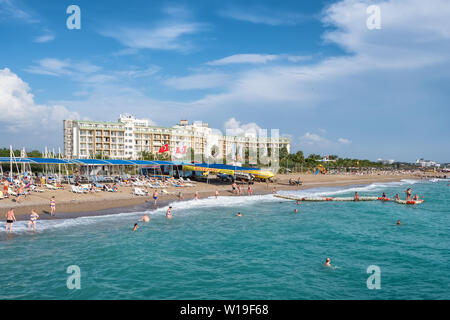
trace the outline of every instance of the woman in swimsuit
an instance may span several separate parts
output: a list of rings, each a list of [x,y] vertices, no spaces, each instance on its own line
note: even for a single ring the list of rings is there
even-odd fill
[[[36,221],[38,220],[39,216],[33,209],[31,212],[30,219],[27,223],[29,229],[31,229],[31,225],[33,225],[33,230],[36,231]]]
[[[51,216],[54,216],[55,215],[56,207],[55,197],[53,195],[50,202],[50,212]]]
[[[172,217],[172,207],[170,206],[167,211],[166,214],[167,219],[171,219]]]
[[[154,204],[155,206],[157,204],[158,194],[156,190],[155,190],[153,194]]]

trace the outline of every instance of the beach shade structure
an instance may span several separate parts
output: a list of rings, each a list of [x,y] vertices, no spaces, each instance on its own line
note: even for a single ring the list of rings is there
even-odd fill
[[[256,178],[260,179],[264,179],[264,180],[273,178],[275,176],[274,173],[269,170],[262,170],[259,168],[236,166],[221,164],[212,164],[202,163],[200,164],[183,164],[183,170],[187,171],[191,171],[212,172],[233,175],[241,173],[249,173],[253,174]]]

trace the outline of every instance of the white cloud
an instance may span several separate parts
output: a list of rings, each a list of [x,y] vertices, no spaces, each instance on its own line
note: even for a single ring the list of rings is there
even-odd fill
[[[262,54],[238,54],[230,56],[217,60],[211,61],[206,64],[211,65],[221,65],[241,63],[263,64],[272,61],[276,60],[280,57],[278,55]]]
[[[32,93],[28,84],[7,68],[0,70],[0,123],[10,131],[16,131],[22,129],[26,129],[29,133],[31,129],[42,131],[53,131],[61,127],[63,119],[75,119],[79,118],[78,113],[69,111],[63,105],[44,105],[36,104]]]
[[[348,139],[344,138],[339,138],[335,141],[332,139],[328,138],[324,136],[326,132],[324,129],[317,129],[323,134],[321,135],[313,133],[307,132],[302,136],[299,138],[301,145],[304,145],[318,147],[323,149],[330,148],[334,148],[338,146],[339,145],[347,145],[351,143],[352,142]]]
[[[322,136],[313,133],[307,132],[301,138],[300,136],[300,141],[302,144],[313,145],[322,145],[322,146],[331,144],[331,142],[329,140]]]
[[[349,144],[352,142],[348,139],[344,138],[339,138],[338,141],[340,144]]]
[[[285,25],[290,25],[292,26],[301,23],[310,18],[304,15],[298,13],[275,11],[271,9],[260,6],[247,7],[243,7],[233,6],[218,11],[218,14],[223,17],[230,18],[235,20],[253,23],[258,24],[263,24],[272,26]]]
[[[52,34],[43,34],[45,35],[38,36],[34,38],[34,42],[39,43],[46,43],[54,40],[55,38],[56,37]]]
[[[0,0],[0,19],[11,18],[19,20],[29,24],[35,23],[39,23],[39,19],[34,16],[36,15],[22,5],[18,5],[17,1],[9,0]]]
[[[258,125],[255,123],[248,123],[244,124],[232,117],[232,118],[228,119],[224,124],[224,128],[226,133],[226,135],[239,136],[249,136],[247,135],[255,136],[259,136],[262,132],[261,133],[262,128]]]
[[[131,67],[131,68],[127,70],[115,71],[114,74],[115,74],[122,77],[124,76],[130,78],[141,78],[151,76],[159,72],[161,69],[160,67],[155,65],[151,65],[146,68],[142,69],[140,69],[136,67]]]
[[[31,73],[44,75],[55,76],[62,76],[86,74],[91,74],[99,71],[101,67],[91,64],[87,62],[75,62],[69,59],[62,60],[54,58],[46,58],[38,61],[36,65],[31,66],[26,69],[26,71]]]
[[[206,89],[207,89],[225,86],[230,78],[226,74],[222,73],[206,73],[204,74],[195,74],[183,77],[176,77],[170,78],[164,81],[164,84],[179,90]]]
[[[293,62],[298,62],[310,59],[310,57],[306,56],[299,56],[279,54],[280,55],[268,54],[236,54],[224,58],[212,61],[206,63],[207,65],[218,66],[232,64],[245,64],[243,63],[252,64],[265,64],[269,62],[280,60],[287,60]]]
[[[101,35],[113,38],[129,48],[134,49],[147,49],[170,50],[186,51],[192,49],[192,45],[185,37],[189,35],[193,35],[206,29],[205,25],[197,23],[182,23],[173,22],[169,23],[164,23],[158,26],[151,28],[137,28],[131,27],[111,28],[100,32]]]

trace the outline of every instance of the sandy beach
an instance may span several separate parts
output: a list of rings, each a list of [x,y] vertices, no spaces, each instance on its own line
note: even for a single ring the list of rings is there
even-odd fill
[[[177,193],[182,192],[183,200],[189,200],[194,198],[195,192],[199,193],[199,198],[213,197],[217,189],[220,196],[228,196],[232,195],[230,184],[221,184],[212,179],[211,183],[196,182],[194,187],[170,187],[164,188],[169,194],[163,194],[159,191],[157,207],[153,202],[151,189],[148,196],[137,196],[133,194],[133,186],[123,186],[119,188],[119,192],[100,192],[85,194],[77,194],[70,192],[70,186],[66,185],[64,190],[46,190],[41,193],[33,193],[25,197],[22,203],[16,203],[14,196],[0,201],[0,210],[3,216],[9,208],[14,208],[17,220],[27,220],[32,208],[41,215],[40,219],[50,219],[49,210],[50,197],[55,196],[57,215],[51,219],[60,219],[91,215],[99,215],[135,211],[151,210],[174,201],[179,201]],[[269,183],[255,182],[252,188],[254,195],[258,195],[271,193],[274,187],[278,190],[299,190],[318,187],[324,187],[368,184],[376,182],[392,182],[404,179],[417,179],[422,177],[411,174],[401,174],[381,175],[377,174],[357,175],[320,175],[304,174],[300,175],[304,185],[300,187],[289,185],[289,178],[296,179],[300,176],[297,174],[277,175],[275,183]],[[245,183],[242,187],[242,193],[247,196],[247,186]]]

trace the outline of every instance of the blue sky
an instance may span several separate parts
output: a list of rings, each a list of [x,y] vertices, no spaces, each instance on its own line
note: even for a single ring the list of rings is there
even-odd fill
[[[115,121],[120,113],[128,112],[140,118],[148,118],[158,125],[171,126],[181,119],[202,120],[221,130],[247,128],[277,129],[290,137],[293,151],[300,149],[307,153],[334,154],[375,160],[379,158],[413,161],[420,157],[450,162],[450,53],[450,2],[443,0],[325,1],[78,1],[48,0],[44,1],[0,0],[0,146],[37,148],[62,146],[62,119],[70,118]],[[81,30],[70,30],[66,28],[67,8],[72,3],[81,8]],[[381,29],[369,30],[366,25],[368,5],[380,6]]]

